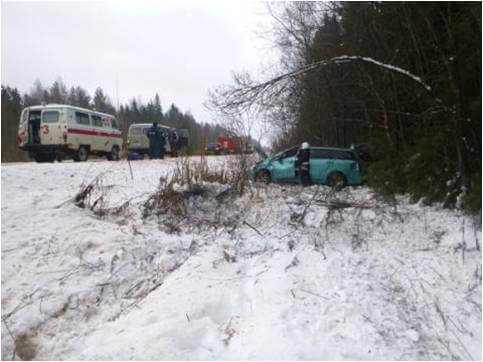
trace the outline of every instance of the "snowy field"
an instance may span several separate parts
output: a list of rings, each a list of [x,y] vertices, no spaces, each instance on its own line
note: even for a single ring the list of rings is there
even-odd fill
[[[252,185],[242,197],[221,197],[225,185],[204,184],[204,193],[181,200],[189,214],[171,221],[166,214],[145,215],[142,206],[158,188],[161,177],[166,177],[177,161],[169,159],[162,161],[132,161],[133,181],[126,161],[41,164],[29,163],[1,164],[2,359],[77,360],[482,360],[482,337],[480,225],[454,211],[410,203],[402,196],[391,202],[378,198],[365,187],[347,188],[335,194],[327,187]],[[75,205],[72,198],[86,185],[101,173],[98,192],[102,192],[102,208],[116,211],[101,215]],[[209,163],[218,168],[227,159],[210,156]]]

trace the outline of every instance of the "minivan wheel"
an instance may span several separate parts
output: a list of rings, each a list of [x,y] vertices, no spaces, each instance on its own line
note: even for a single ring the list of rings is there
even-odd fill
[[[119,148],[116,146],[114,146],[111,151],[107,156],[108,160],[113,161],[118,161],[119,159]]]
[[[74,161],[79,162],[81,161],[82,162],[86,161],[88,158],[88,150],[86,146],[80,146],[75,156],[74,157]]]
[[[327,178],[327,185],[339,190],[346,186],[347,185],[347,181],[345,175],[340,172],[332,172]]]
[[[269,172],[265,170],[260,170],[256,175],[255,180],[259,182],[261,182],[267,184],[271,182],[271,177]]]

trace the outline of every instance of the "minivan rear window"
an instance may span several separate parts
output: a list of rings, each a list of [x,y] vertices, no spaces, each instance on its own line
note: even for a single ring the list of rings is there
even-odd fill
[[[42,113],[42,122],[45,123],[54,123],[58,122],[59,118],[59,112],[57,111],[46,111]]]
[[[131,128],[131,132],[130,130],[131,135],[141,135],[142,131],[141,132],[141,128]]]

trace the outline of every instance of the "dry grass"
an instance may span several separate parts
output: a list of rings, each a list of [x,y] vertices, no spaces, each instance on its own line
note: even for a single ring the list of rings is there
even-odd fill
[[[194,161],[188,157],[183,158],[177,161],[175,169],[171,179],[173,182],[183,186],[187,184],[190,188],[194,184],[205,182],[225,184],[229,183],[230,179],[230,171],[225,164],[220,167],[209,167],[206,159],[203,155],[199,162]]]
[[[35,344],[30,336],[26,334],[20,334],[15,340],[15,353],[19,356],[21,360],[34,360],[36,356],[37,345]]]
[[[219,202],[231,195],[242,195],[248,183],[248,162],[233,161],[213,166],[208,164],[206,159],[203,155],[198,162],[188,157],[178,160],[172,174],[167,177],[161,177],[159,186],[156,192],[150,195],[148,199],[142,204],[142,214],[144,219],[153,214],[160,216],[168,214],[178,221],[187,216],[189,210],[187,206],[186,201],[193,197],[213,198]],[[209,183],[228,186],[221,192],[214,192],[214,188],[209,187]],[[181,187],[182,191],[178,191]]]

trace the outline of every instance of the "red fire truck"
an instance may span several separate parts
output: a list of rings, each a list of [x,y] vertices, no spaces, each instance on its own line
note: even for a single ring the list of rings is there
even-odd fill
[[[230,154],[239,153],[240,151],[240,141],[239,139],[235,137],[225,136],[219,136],[217,142],[221,145],[222,153],[226,154]]]

